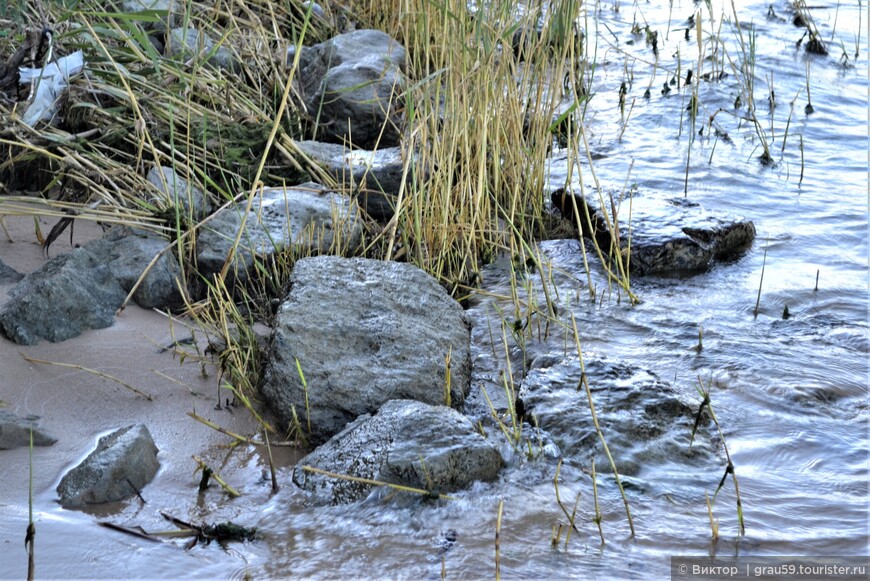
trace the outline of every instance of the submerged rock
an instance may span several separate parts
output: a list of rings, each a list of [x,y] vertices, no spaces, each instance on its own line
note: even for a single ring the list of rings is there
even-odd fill
[[[56,439],[48,435],[35,424],[39,416],[32,415],[21,417],[6,411],[0,410],[0,450],[10,449],[30,446],[31,430],[33,437],[33,446],[50,446],[56,443]]]
[[[100,439],[96,449],[83,461],[64,476],[57,488],[60,504],[66,508],[121,500],[142,490],[154,477],[159,467],[157,456],[158,450],[146,426],[142,424],[122,428]]]
[[[399,96],[404,89],[405,81],[406,50],[386,33],[376,30],[358,30],[337,36],[325,42],[301,49],[298,77],[301,92],[308,114],[316,123],[318,131],[317,139],[337,143],[351,142],[356,146],[367,149],[396,146],[399,142],[401,121]],[[288,53],[288,64],[292,62],[295,55],[295,46]]]
[[[448,358],[450,363],[449,400],[452,406],[461,406],[470,388],[470,326],[462,309],[432,277],[412,265],[359,258],[352,259],[324,256],[299,260],[291,276],[291,289],[277,313],[265,372],[261,387],[265,400],[285,426],[295,426],[297,417],[304,433],[314,445],[323,442],[361,414],[373,413],[391,399],[411,399],[434,405],[448,401]],[[297,362],[305,378],[307,387],[302,382]]]
[[[682,400],[670,385],[662,381],[651,371],[597,357],[584,356],[585,369],[599,423],[620,473],[630,476],[637,475],[645,464],[650,462],[660,465],[665,462],[690,459],[702,454],[710,454],[710,447],[702,444],[697,436],[693,447],[689,445],[698,402],[690,405]],[[562,358],[542,356],[534,360],[518,394],[525,407],[525,414],[552,438],[562,451],[575,458],[596,455],[598,469],[603,472],[612,471],[602,451],[600,440],[592,420],[586,392],[580,382],[582,371],[579,359],[575,357]],[[706,432],[707,419],[701,425]]]
[[[605,254],[618,242],[624,260],[629,260],[630,273],[638,275],[691,272],[708,268],[713,260],[729,260],[737,257],[753,243],[756,232],[752,221],[708,212],[695,203],[682,199],[663,200],[641,196],[623,202],[615,227],[610,227],[596,200],[560,190],[552,193],[552,201],[565,218],[576,224],[574,202],[580,217],[582,235],[596,240]],[[613,225],[612,212],[608,210]]]
[[[245,221],[244,230],[230,271],[238,282],[245,283],[254,264],[255,257],[266,257],[294,246],[302,254],[351,251],[357,248],[361,240],[362,227],[357,204],[349,198],[318,184],[307,183],[289,188],[266,188],[258,192]],[[247,201],[243,200],[237,204],[224,209],[200,229],[197,243],[199,272],[207,278],[221,270],[241,227]]]
[[[302,488],[316,494],[319,499],[335,504],[349,503],[366,497],[372,491],[373,485],[307,472],[303,467],[311,467],[337,474],[385,482],[426,490],[432,493],[446,493],[465,488],[476,480],[489,481],[496,477],[503,464],[501,453],[474,429],[470,421],[457,411],[445,406],[432,406],[411,400],[393,400],[384,404],[376,414],[361,416],[327,442],[299,461],[293,473],[293,481]]]
[[[360,150],[350,150],[345,146],[337,144],[312,141],[302,141],[294,143],[304,154],[332,175],[339,183],[343,183],[348,190],[355,192],[361,206],[369,216],[377,220],[385,220],[391,218],[394,214],[396,199],[402,185],[402,180],[404,163],[402,149],[398,147],[383,148],[374,151]]]

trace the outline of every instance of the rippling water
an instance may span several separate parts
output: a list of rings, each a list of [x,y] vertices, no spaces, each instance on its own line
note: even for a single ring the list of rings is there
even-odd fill
[[[606,544],[599,547],[588,475],[575,462],[562,467],[561,493],[571,504],[579,491],[578,533],[567,546],[551,547],[552,527],[562,520],[553,489],[554,462],[513,456],[500,482],[463,493],[457,502],[436,505],[364,503],[361,507],[285,510],[303,501],[279,496],[271,501],[260,523],[290,542],[273,544],[267,574],[419,578],[439,578],[443,561],[447,577],[472,578],[491,576],[494,570],[494,537],[498,499],[504,499],[501,570],[506,577],[549,578],[589,577],[642,579],[669,576],[669,555],[865,555],[868,551],[868,318],[867,79],[866,38],[854,68],[840,60],[839,41],[831,44],[829,57],[810,56],[794,45],[800,35],[784,2],[772,5],[777,17],[768,17],[768,3],[740,2],[738,8],[743,28],[757,30],[756,100],[776,164],[765,168],[758,161],[758,137],[732,106],[738,91],[733,75],[702,88],[699,124],[722,107],[716,121],[731,136],[731,143],[700,137],[692,146],[687,197],[708,209],[746,216],[755,222],[759,239],[744,257],[690,278],[643,278],[631,283],[643,302],[636,306],[601,296],[607,284],[591,256],[599,300],[589,301],[578,241],[547,241],[539,244],[552,272],[563,312],[576,315],[585,349],[648,368],[697,405],[696,384],[707,385],[739,479],[746,524],[745,537],[738,534],[733,485],[728,481],[714,505],[721,537],[712,542],[704,495],[713,494],[724,470],[724,458],[700,469],[677,460],[644,466],[628,488],[638,536],[630,538],[621,500],[611,481],[599,479]],[[661,96],[661,84],[670,77],[659,72],[649,100],[642,98],[650,76],[643,40],[626,46],[634,18],[665,34],[669,16],[667,6],[607,4],[598,12],[599,58],[588,120],[596,173],[604,189],[620,192],[625,182],[636,185],[637,196],[683,197],[688,141],[686,119],[680,117],[689,96],[685,88]],[[852,59],[863,13],[855,3],[827,3],[810,9],[823,38],[841,38]],[[493,359],[487,324],[499,319],[490,299],[475,304],[476,386],[492,391],[505,362]],[[698,48],[682,40],[685,20],[696,8],[690,3],[674,3],[669,40],[659,47],[664,59],[680,50],[694,64]],[[485,288],[497,294],[510,295],[508,268],[498,263],[485,269]],[[624,133],[618,109],[618,88],[626,68],[634,71],[629,93],[630,119]],[[555,151],[549,179],[554,188],[563,185],[569,162],[568,151]],[[537,355],[564,352],[562,335],[526,346]],[[771,116],[765,101],[771,74],[778,103]],[[814,113],[805,115],[807,65]],[[758,317],[753,316],[763,265],[764,276]],[[620,39],[619,49],[604,44],[611,34]],[[539,277],[529,274],[530,285],[540,291]],[[696,351],[699,329],[703,334],[703,350]],[[724,8],[714,5],[717,24]],[[799,142],[803,138],[803,181]],[[786,304],[792,317],[781,318]]]
[[[642,278],[631,282],[642,303],[633,307],[606,294],[607,285],[594,256],[589,257],[598,299],[590,302],[578,241],[544,241],[539,248],[549,265],[562,315],[575,314],[584,349],[651,370],[697,406],[696,384],[707,385],[738,476],[746,524],[746,536],[738,535],[733,485],[727,482],[714,505],[722,536],[712,542],[704,495],[715,491],[725,465],[722,457],[689,465],[679,458],[648,463],[626,482],[637,534],[630,538],[621,499],[611,479],[598,477],[606,545],[598,542],[587,465],[571,461],[562,466],[560,492],[567,505],[580,493],[576,533],[567,545],[550,546],[553,526],[565,520],[554,497],[555,461],[544,456],[533,461],[506,448],[509,464],[499,481],[459,493],[457,501],[426,504],[416,499],[376,497],[354,506],[314,507],[291,485],[270,498],[266,485],[216,513],[259,528],[264,540],[229,548],[209,547],[190,553],[168,548],[152,549],[126,537],[80,557],[88,568],[157,576],[374,578],[437,579],[444,568],[448,578],[490,578],[494,571],[494,539],[499,501],[504,499],[500,564],[504,578],[652,578],[669,576],[669,555],[866,555],[868,551],[868,323],[867,70],[866,13],[854,2],[813,4],[811,13],[831,51],[828,57],[808,55],[794,44],[800,36],[785,2],[772,4],[777,17],[769,17],[767,2],[738,2],[741,23],[758,32],[757,101],[777,165],[760,166],[757,136],[732,105],[738,92],[733,75],[702,87],[699,124],[718,111],[716,122],[730,134],[731,142],[702,137],[692,143],[687,197],[709,209],[741,215],[754,220],[759,237],[747,255],[690,278]],[[698,6],[688,2],[642,4],[602,3],[589,26],[597,26],[598,56],[587,127],[602,188],[618,192],[628,180],[642,197],[683,197],[687,151],[686,88],[662,96],[660,87],[671,75],[660,72],[650,84],[650,51],[629,31],[635,19],[668,36],[658,47],[666,64],[680,51],[684,69],[697,61],[697,46],[682,39],[685,20]],[[474,304],[475,386],[490,390],[505,362],[493,357],[487,322],[499,320],[491,298]],[[43,535],[73,544],[84,542],[75,524],[54,523],[58,511],[44,514]],[[497,261],[483,273],[487,291],[509,296],[509,269]],[[626,69],[634,74],[627,101],[632,113],[625,128],[618,113],[618,89]],[[555,333],[528,346],[537,355],[564,353],[564,336]],[[569,161],[567,151],[553,153],[550,181],[554,188],[563,184]],[[778,101],[771,118],[764,103],[771,74]],[[807,65],[814,114],[805,115]],[[759,316],[752,316],[764,264]],[[80,574],[76,566],[54,570],[61,576]],[[841,62],[841,40],[854,66]],[[540,289],[540,278],[530,273],[529,286]],[[725,8],[714,3],[717,25]],[[731,59],[739,58],[732,40],[728,42]],[[726,21],[721,36],[733,38]],[[704,349],[695,350],[701,329]],[[803,138],[803,181],[799,142]],[[853,56],[860,31],[860,55]],[[792,317],[781,318],[786,304]],[[651,98],[641,96],[649,83]],[[708,31],[709,11],[702,9]]]

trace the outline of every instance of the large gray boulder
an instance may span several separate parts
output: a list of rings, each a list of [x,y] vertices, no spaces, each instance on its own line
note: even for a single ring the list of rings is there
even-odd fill
[[[463,310],[432,277],[412,265],[359,258],[352,259],[324,256],[298,260],[291,276],[291,289],[278,311],[261,389],[266,401],[284,425],[300,427],[312,444],[322,443],[360,415],[374,412],[391,399],[411,399],[434,405],[448,401],[447,359],[450,363],[449,401],[452,406],[461,406],[469,390],[471,365],[469,324]],[[303,386],[297,366],[298,360],[308,387]]]
[[[399,143],[401,121],[399,96],[405,88],[406,51],[400,44],[383,32],[376,30],[358,30],[337,36],[325,42],[301,49],[300,64],[297,77],[308,114],[316,123],[317,139],[337,143],[351,142],[356,146],[366,149],[395,146]],[[291,46],[287,63],[292,63],[296,48]]]
[[[619,233],[611,231],[601,210],[596,196],[582,196],[558,190],[552,194],[552,201],[564,217],[576,225],[574,203],[581,218],[581,234],[589,238],[594,238],[606,254],[616,243],[617,235],[623,260],[629,259],[630,272],[637,275],[660,274],[677,274],[695,272],[708,268],[714,260],[733,260],[752,245],[756,232],[754,224],[748,220],[706,211],[696,203],[683,199],[663,199],[647,196],[637,196],[623,202],[621,213],[617,214]],[[586,216],[587,209],[593,225],[590,229]],[[629,202],[632,219],[629,224]],[[608,209],[612,224],[612,211]]]
[[[154,477],[159,467],[157,456],[158,450],[146,426],[139,424],[120,429],[100,439],[96,449],[83,461],[64,476],[57,488],[60,504],[67,508],[120,500],[141,491]]]
[[[311,467],[337,474],[396,484],[426,490],[432,493],[447,493],[465,488],[475,481],[492,481],[504,463],[498,449],[476,431],[469,420],[457,411],[445,406],[432,406],[411,400],[393,400],[384,404],[376,414],[361,416],[327,442],[299,461],[293,473],[293,481],[302,488],[314,493],[321,500],[335,504],[349,503],[366,497],[372,489],[372,485],[306,471],[304,467]]]
[[[40,268],[24,277],[9,293],[9,299],[0,309],[0,332],[14,342],[27,345],[36,344],[42,339],[58,342],[77,336],[87,329],[105,328],[113,323],[114,314],[125,298],[126,294],[107,265],[85,248],[78,248],[69,253],[52,258]]]
[[[0,410],[0,450],[11,449],[19,447],[26,447],[30,445],[32,430],[33,446],[52,446],[57,440],[47,434],[36,425],[39,416],[30,415],[25,417],[21,417],[6,411]]]
[[[256,257],[264,258],[292,247],[304,254],[353,251],[361,243],[362,229],[358,205],[347,197],[314,182],[287,188],[266,188],[258,192],[245,221],[244,230],[230,270],[236,281],[243,284],[247,281]],[[221,270],[242,225],[246,201],[242,201],[221,211],[201,228],[197,241],[199,273],[208,278]]]
[[[382,148],[374,151],[364,150],[350,150],[343,145],[313,141],[301,141],[294,144],[308,158],[331,174],[339,183],[343,183],[348,190],[356,192],[358,201],[367,214],[377,220],[387,220],[394,215],[396,199],[402,185],[403,170],[405,161],[401,147]]]

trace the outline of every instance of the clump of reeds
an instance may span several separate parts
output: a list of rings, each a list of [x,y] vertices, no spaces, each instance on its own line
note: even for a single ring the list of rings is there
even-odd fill
[[[758,119],[754,94],[755,88],[755,78],[757,33],[754,28],[749,31],[748,40],[744,38],[743,29],[738,18],[736,6],[732,0],[732,10],[734,21],[733,27],[739,42],[741,57],[739,65],[732,63],[734,74],[740,84],[742,98],[740,103],[745,104],[748,119],[752,124],[759,140],[762,151],[758,158],[762,165],[767,166],[773,165],[774,159],[771,154],[770,141],[764,128]],[[735,101],[735,109],[737,106],[737,101]]]
[[[482,3],[472,11],[439,2],[412,0],[397,12],[391,0],[375,0],[352,7],[355,13],[366,14],[407,47],[409,76],[415,81],[405,95],[405,149],[420,153],[405,171],[410,178],[398,200],[395,219],[383,233],[384,258],[409,260],[443,281],[450,288],[472,288],[482,266],[501,252],[527,259],[530,241],[546,236],[548,231],[543,192],[547,156],[556,139],[563,141],[571,130],[577,136],[585,93],[585,47],[577,24],[582,3],[570,0],[553,5],[540,28],[535,13],[519,18],[512,3]],[[575,105],[558,117],[557,106],[566,98]]]

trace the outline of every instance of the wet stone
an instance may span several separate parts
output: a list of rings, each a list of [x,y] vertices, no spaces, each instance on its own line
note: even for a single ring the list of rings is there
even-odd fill
[[[390,483],[428,491],[433,494],[450,492],[466,488],[475,481],[492,481],[503,465],[503,459],[497,448],[477,432],[465,416],[447,406],[432,406],[411,400],[393,400],[383,405],[376,415],[362,415],[327,442],[299,461],[294,471],[293,481],[302,488],[314,493],[318,499],[334,504],[350,503],[365,498],[373,489],[372,485],[305,471],[304,467],[311,467],[337,474]]]
[[[208,63],[218,68],[227,69],[234,69],[238,65],[229,50],[223,46],[215,49],[215,43],[209,35],[195,28],[183,28],[172,28],[167,36],[166,50],[167,56],[186,60],[193,58],[201,59],[208,56]]]
[[[172,310],[180,308],[185,304],[179,286],[184,284],[181,268],[174,253],[166,250],[168,240],[147,232],[123,227],[113,227],[103,238],[88,243],[83,248],[95,255],[99,262],[108,266],[114,278],[126,293],[132,290],[154,257],[163,252],[136,289],[131,299],[143,308],[159,308]]]
[[[17,271],[5,264],[0,259],[0,284],[4,284],[17,283],[25,276]]]
[[[144,30],[166,31],[167,19],[170,25],[175,26],[182,20],[178,12],[180,6],[176,3],[169,0],[124,0],[121,6],[122,11],[128,13],[133,13],[147,11],[154,11],[165,12],[167,15],[156,22],[142,22]]]
[[[304,254],[351,251],[359,245],[363,232],[357,204],[349,198],[321,185],[310,182],[289,188],[265,188],[257,193],[244,224],[244,229],[230,271],[238,283],[244,284],[248,279],[256,257],[265,258],[292,247]],[[201,228],[197,241],[199,272],[207,278],[221,270],[241,227],[247,200],[242,200],[235,205],[223,209]]]
[[[169,205],[181,209],[181,219],[198,221],[208,213],[208,201],[204,193],[199,189],[189,184],[189,182],[179,175],[171,167],[154,167],[147,173],[147,180],[163,195],[164,199]]]
[[[374,412],[391,399],[412,399],[433,405],[446,403],[447,357],[450,361],[450,402],[452,406],[461,406],[470,388],[470,334],[468,321],[460,305],[429,275],[413,265],[357,258],[351,259],[325,256],[298,260],[291,276],[291,289],[278,310],[261,390],[267,403],[286,427],[294,427],[297,417],[305,435],[313,445],[322,443],[360,415]],[[305,377],[307,388],[301,381],[297,361]]]
[[[58,342],[77,336],[87,329],[105,328],[113,323],[114,314],[125,298],[125,293],[107,265],[85,248],[78,248],[71,252],[51,259],[40,268],[24,277],[9,293],[9,299],[0,309],[0,332],[14,342],[27,345],[36,344],[42,339]]]
[[[339,35],[325,42],[303,48],[299,58],[298,81],[308,114],[318,122],[318,139],[334,143],[344,143],[352,140],[356,146],[368,149],[396,146],[399,142],[401,117],[399,110],[399,97],[405,85],[406,50],[383,31],[364,29]],[[295,47],[287,55],[288,65],[294,61]]]
[[[19,344],[35,344],[41,339],[57,342],[77,336],[86,330],[104,328],[112,325],[115,313],[154,257],[165,250],[169,241],[148,232],[117,226],[109,230],[104,237],[49,260],[41,268],[25,277],[9,293],[9,299],[0,311],[0,332]],[[158,259],[139,285],[132,299],[143,308],[159,308],[174,309],[184,305],[179,285],[182,273],[174,253],[165,252]]]
[[[29,446],[32,432],[33,446],[52,446],[57,440],[46,433],[36,425],[39,416],[31,415],[21,417],[7,411],[0,410],[0,450],[10,449]]]
[[[403,153],[401,147],[382,148],[374,151],[356,149],[352,151],[343,145],[313,141],[300,141],[295,144],[304,154],[328,172],[338,181],[345,184],[350,191],[357,192],[357,200],[368,215],[377,220],[386,220],[392,217],[394,213],[396,198],[401,188],[404,163]]]
[[[141,423],[120,429],[100,439],[96,449],[83,461],[64,476],[57,488],[60,504],[66,508],[116,501],[133,495],[140,491],[153,479],[159,467],[157,456],[158,450],[147,427]]]
[[[605,253],[612,246],[614,239],[618,239],[623,259],[629,258],[630,273],[638,275],[691,273],[707,269],[714,260],[725,261],[738,258],[751,246],[756,234],[754,223],[748,220],[707,211],[697,203],[684,199],[663,199],[652,196],[635,195],[632,200],[623,200],[619,207],[614,229],[609,228],[596,196],[590,195],[584,198],[560,190],[552,194],[552,201],[566,219],[576,223],[572,196],[582,223],[581,233],[588,238],[594,238]],[[586,221],[586,207],[590,213],[591,225]]]
[[[699,456],[711,457],[711,445],[708,437],[706,445],[697,434],[693,447],[689,445],[698,403],[684,401],[669,384],[663,382],[651,371],[599,357],[584,355],[585,368],[599,422],[620,474],[636,476],[648,462],[658,465],[673,460],[688,461]],[[602,472],[610,471],[590,413],[587,395],[580,382],[582,369],[577,357],[559,358],[544,356],[534,361],[519,391],[527,416],[534,417],[539,427],[548,434],[563,452],[574,458],[585,458],[592,453],[598,458],[597,467]],[[708,425],[706,421],[701,425],[705,432]]]

